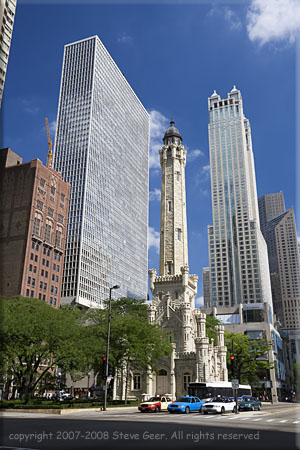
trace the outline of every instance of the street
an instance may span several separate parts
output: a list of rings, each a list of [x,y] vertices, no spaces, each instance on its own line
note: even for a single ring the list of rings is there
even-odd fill
[[[32,413],[3,413],[3,431],[2,448],[28,448],[46,450],[54,448],[59,449],[130,449],[150,448],[161,449],[194,449],[198,448],[205,449],[256,449],[260,450],[277,449],[295,449],[300,448],[299,432],[300,428],[300,407],[293,404],[281,403],[277,405],[264,405],[261,411],[251,412],[244,412],[239,414],[213,415],[204,416],[198,413],[188,414],[171,415],[167,412],[143,414],[137,411],[137,407],[110,409],[106,412],[100,411],[85,411],[67,414],[62,416]]]

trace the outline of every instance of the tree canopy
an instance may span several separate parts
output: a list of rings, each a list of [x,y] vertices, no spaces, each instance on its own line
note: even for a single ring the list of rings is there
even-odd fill
[[[227,347],[227,364],[229,376],[229,379],[237,378],[242,383],[256,384],[259,378],[259,375],[266,376],[266,371],[274,367],[274,364],[268,361],[268,353],[271,344],[268,344],[264,339],[250,340],[248,336],[238,333],[232,333],[228,331],[225,331],[225,344]],[[233,353],[235,359],[231,362],[230,357]],[[233,369],[235,364],[235,374]]]
[[[21,399],[29,399],[42,381],[46,384],[54,374],[58,366],[63,373],[68,373],[74,378],[79,373],[86,374],[92,369],[98,372],[106,350],[108,307],[108,301],[105,302],[105,309],[82,310],[73,306],[64,306],[58,309],[53,308],[39,300],[19,296],[9,300],[0,299],[3,321],[0,333],[1,341],[2,378],[8,380],[13,378]],[[110,361],[115,368],[123,368],[126,364],[133,368],[148,369],[155,370],[157,364],[160,357],[171,354],[172,348],[168,334],[157,326],[148,322],[147,307],[143,301],[126,298],[112,301],[111,333],[110,346]]]
[[[99,339],[95,339],[93,327],[84,325],[84,312],[76,307],[66,307],[55,309],[37,299],[27,298],[21,296],[8,300],[1,300],[1,306],[3,317],[1,332],[2,344],[1,353],[2,365],[7,376],[13,377],[21,398],[31,396],[44,376],[58,367],[64,372],[74,373],[78,371],[86,372],[93,361],[95,351],[100,351],[105,344]]]
[[[131,365],[137,368],[146,369],[150,368],[154,371],[160,358],[171,354],[172,348],[170,341],[168,332],[164,331],[157,325],[149,323],[148,318],[147,307],[144,301],[130,298],[120,298],[122,299],[112,300],[111,307],[112,315],[111,320],[110,355],[110,359],[115,368],[121,368],[125,361],[130,361]],[[101,328],[101,324],[106,323],[108,315],[108,308],[101,310],[90,310],[89,314],[90,322],[102,329],[102,337],[106,339],[106,329]]]

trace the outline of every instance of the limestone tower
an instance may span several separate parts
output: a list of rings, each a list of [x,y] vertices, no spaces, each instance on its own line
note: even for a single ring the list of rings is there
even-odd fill
[[[172,330],[177,351],[189,352],[194,350],[194,331],[193,316],[194,302],[197,291],[198,275],[189,275],[188,258],[185,176],[186,156],[187,152],[182,143],[182,138],[179,131],[172,120],[163,138],[163,146],[159,151],[162,176],[161,189],[160,253],[160,268],[158,278],[154,269],[149,271],[150,279],[150,288],[153,295],[152,308],[150,316],[152,320]]]
[[[217,330],[217,346],[206,337],[206,315],[195,308],[195,297],[197,293],[198,275],[189,275],[185,178],[186,150],[182,144],[182,137],[172,121],[163,138],[163,146],[159,151],[162,176],[161,189],[160,255],[160,268],[158,277],[155,269],[149,270],[150,286],[152,294],[152,303],[149,307],[149,320],[171,331],[173,350],[171,358],[163,358],[159,363],[158,374],[147,374],[146,392],[147,396],[154,394],[168,393],[173,397],[187,393],[189,381],[227,381],[226,356],[226,348],[224,344],[224,330],[221,325]]]
[[[160,267],[159,272],[160,276],[177,274],[181,274],[181,267],[188,266],[187,220],[186,215],[185,164],[186,166],[186,151],[182,143],[182,138],[178,130],[174,125],[174,121],[170,121],[170,126],[165,133],[163,140],[164,146],[159,150],[162,177],[161,186],[161,214],[160,237]]]

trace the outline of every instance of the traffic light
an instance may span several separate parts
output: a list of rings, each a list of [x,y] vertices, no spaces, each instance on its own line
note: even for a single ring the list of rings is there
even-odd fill
[[[236,369],[235,358],[234,354],[231,354],[230,357],[231,366],[231,370],[232,378],[235,378],[236,376]]]
[[[106,357],[103,357],[102,360],[102,376],[103,380],[106,380]]]
[[[113,373],[113,368],[111,364],[108,364],[108,377],[112,377]]]

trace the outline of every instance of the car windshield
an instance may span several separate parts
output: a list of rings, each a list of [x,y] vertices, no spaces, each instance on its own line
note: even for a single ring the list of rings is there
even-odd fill
[[[226,402],[226,399],[224,399],[226,398],[216,397],[211,400],[213,402]]]
[[[176,401],[181,402],[190,403],[191,401],[191,399],[186,397],[182,397],[180,398]]]
[[[150,402],[156,402],[161,400],[160,397],[152,397],[147,401]]]

